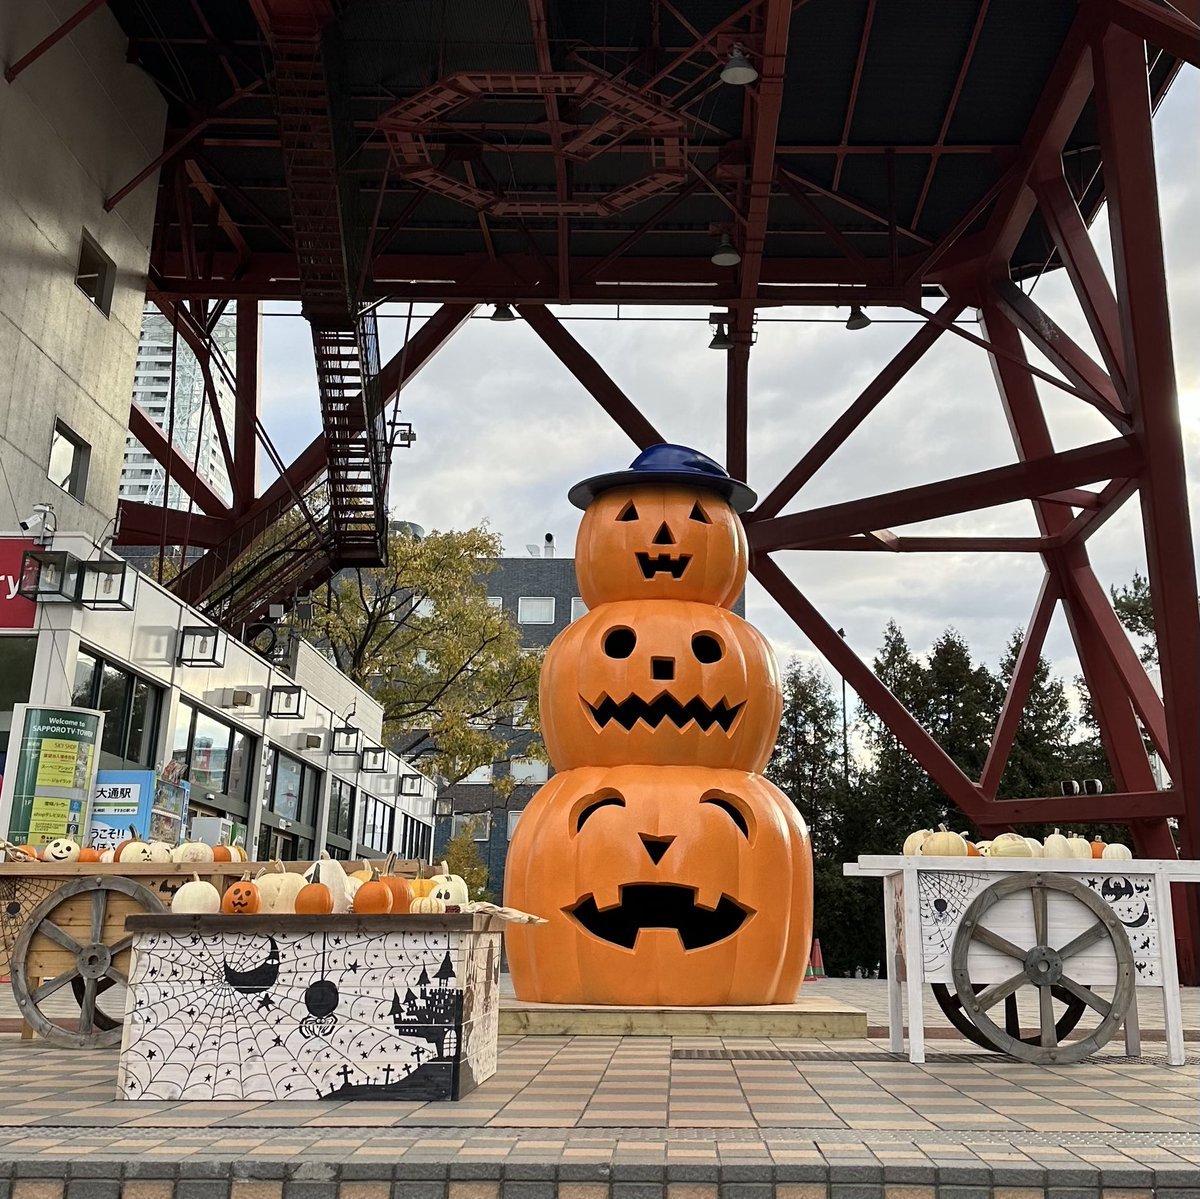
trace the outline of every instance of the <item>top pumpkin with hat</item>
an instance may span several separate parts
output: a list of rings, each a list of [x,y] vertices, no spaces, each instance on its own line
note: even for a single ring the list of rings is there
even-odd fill
[[[576,569],[582,598],[589,608],[620,599],[677,599],[731,607],[745,586],[749,555],[746,535],[738,515],[752,507],[758,497],[745,483],[732,479],[722,465],[695,449],[663,442],[643,450],[626,470],[599,475],[576,484],[569,492],[569,500],[584,511],[576,543]]]

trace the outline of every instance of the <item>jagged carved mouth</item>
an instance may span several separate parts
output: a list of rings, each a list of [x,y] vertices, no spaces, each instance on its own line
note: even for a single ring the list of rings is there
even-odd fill
[[[694,723],[706,732],[717,725],[728,734],[744,704],[740,703],[731,705],[723,698],[711,706],[698,696],[682,704],[670,694],[665,693],[649,702],[634,694],[620,703],[605,695],[599,703],[587,705],[597,725],[602,729],[614,720],[630,732],[639,720],[655,730],[665,719],[669,719],[681,730]]]
[[[617,906],[602,910],[597,907],[594,896],[588,895],[566,911],[588,932],[602,940],[632,950],[642,929],[670,929],[676,931],[685,951],[701,949],[724,940],[738,931],[751,912],[723,893],[715,909],[707,909],[696,905],[696,889],[675,884],[625,884],[619,888],[621,900]]]
[[[668,573],[675,579],[681,578],[690,560],[690,555],[683,555],[675,556],[665,553],[654,555],[644,552],[637,552],[636,557],[645,578],[650,579],[660,573]]]

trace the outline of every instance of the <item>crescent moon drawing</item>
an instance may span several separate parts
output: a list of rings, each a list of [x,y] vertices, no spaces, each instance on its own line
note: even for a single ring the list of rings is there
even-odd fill
[[[1143,903],[1141,911],[1137,917],[1131,920],[1122,920],[1122,922],[1127,929],[1133,929],[1142,927],[1148,923],[1150,919],[1150,913],[1147,904]]]
[[[269,990],[278,980],[280,961],[278,946],[274,938],[269,936],[270,953],[264,962],[247,971],[236,971],[231,968],[226,960],[223,964],[225,982],[235,990],[244,993],[255,993]]]

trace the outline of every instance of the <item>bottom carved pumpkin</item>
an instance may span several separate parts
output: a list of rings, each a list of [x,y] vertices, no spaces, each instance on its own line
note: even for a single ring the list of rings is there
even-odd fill
[[[636,1006],[728,1006],[793,1002],[809,955],[812,927],[812,856],[806,825],[786,796],[762,776],[733,770],[682,766],[580,767],[554,776],[531,800],[514,832],[506,867],[505,904],[547,918],[548,925],[508,925],[505,936],[515,993],[523,1001]]]

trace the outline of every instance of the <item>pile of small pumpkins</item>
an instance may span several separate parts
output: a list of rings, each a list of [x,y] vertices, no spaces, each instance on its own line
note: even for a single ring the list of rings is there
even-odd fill
[[[182,885],[172,899],[171,910],[178,914],[222,914],[231,915],[275,914],[323,915],[332,914],[435,914],[457,911],[470,900],[467,885],[461,876],[451,874],[443,861],[441,874],[411,879],[396,875],[394,855],[385,862],[383,873],[364,861],[361,869],[348,873],[340,862],[325,854],[304,873],[288,871],[281,861],[272,862],[253,878],[248,874],[228,886],[223,896],[214,885],[194,874],[192,880]]]
[[[57,838],[39,848],[32,845],[23,845],[15,847],[22,861],[137,864],[152,863],[195,863],[248,861],[246,850],[238,845],[219,844],[214,847],[202,842],[185,842],[173,847],[165,842],[140,837],[131,825],[128,837],[112,848],[103,850],[81,846],[69,837]]]
[[[1062,834],[1057,828],[1043,841],[1013,832],[1002,833],[989,841],[972,842],[966,836],[949,830],[943,823],[938,830],[920,829],[910,834],[904,841],[902,852],[905,856],[1082,859],[1130,860],[1133,854],[1126,845],[1117,842],[1107,843],[1097,837],[1089,840],[1077,833]]]

